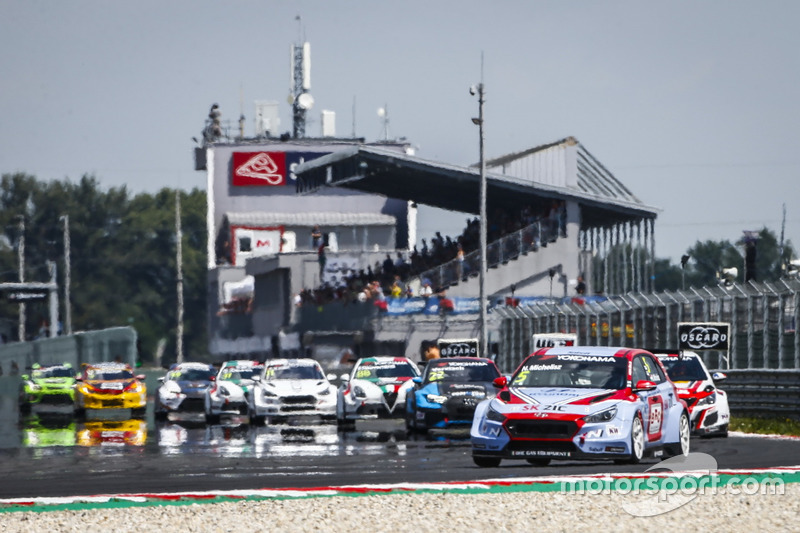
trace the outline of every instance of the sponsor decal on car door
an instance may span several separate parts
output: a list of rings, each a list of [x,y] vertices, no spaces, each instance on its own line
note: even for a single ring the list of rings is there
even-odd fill
[[[661,439],[662,433],[664,413],[664,402],[661,394],[656,390],[647,398],[648,408],[647,433],[648,439],[650,441],[656,441]]]

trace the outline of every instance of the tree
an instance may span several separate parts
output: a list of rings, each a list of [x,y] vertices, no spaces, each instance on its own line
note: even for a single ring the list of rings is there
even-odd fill
[[[77,183],[66,181],[41,182],[25,174],[2,175],[0,183],[0,280],[18,281],[17,246],[19,239],[18,216],[25,216],[26,258],[25,280],[47,281],[46,261],[57,261],[59,285],[63,287],[63,215],[69,215],[71,246],[71,295],[73,331],[131,325],[138,331],[143,358],[149,359],[161,339],[169,339],[168,350],[174,347],[176,320],[175,191],[165,188],[155,194],[141,194],[131,197],[125,187],[101,191],[95,177],[86,175]],[[193,359],[204,359],[207,352],[205,237],[206,194],[196,189],[188,193],[181,193],[182,207],[186,351]],[[46,306],[29,305],[25,330],[35,334],[39,322],[48,316]],[[17,305],[0,300],[0,326],[16,325],[18,318]]]

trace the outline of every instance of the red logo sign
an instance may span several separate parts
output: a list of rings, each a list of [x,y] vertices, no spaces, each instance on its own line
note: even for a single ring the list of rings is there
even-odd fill
[[[281,186],[286,185],[286,161],[285,152],[233,152],[233,169],[232,186]]]

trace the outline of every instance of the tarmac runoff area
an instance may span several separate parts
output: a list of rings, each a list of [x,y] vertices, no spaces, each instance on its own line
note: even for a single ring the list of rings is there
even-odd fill
[[[403,530],[424,532],[457,531],[524,531],[534,527],[539,531],[592,531],[613,526],[616,531],[650,531],[674,527],[687,528],[701,523],[706,530],[730,530],[795,531],[800,510],[800,467],[757,470],[693,473],[578,476],[479,481],[464,483],[407,484],[320,488],[299,490],[232,491],[195,494],[149,494],[82,497],[0,500],[0,528],[5,532],[58,531],[84,532],[88,526],[114,531],[151,529],[154,525],[179,531],[328,531],[346,531],[358,528],[373,531],[395,531],[401,524]]]

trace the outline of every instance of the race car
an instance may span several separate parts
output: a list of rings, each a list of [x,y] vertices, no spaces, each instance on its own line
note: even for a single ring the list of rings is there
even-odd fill
[[[411,379],[420,375],[420,371],[415,363],[404,357],[370,357],[358,359],[349,376],[343,376],[343,382],[337,393],[337,421],[340,426],[344,426],[358,419],[403,417],[407,391],[414,388]]]
[[[212,365],[194,362],[185,362],[172,365],[166,375],[158,379],[161,384],[157,390],[154,408],[154,414],[157,419],[166,419],[169,412],[203,412],[205,391],[212,385],[216,375],[216,370]]]
[[[18,403],[20,412],[27,413],[31,411],[32,406],[37,405],[43,407],[57,405],[73,405],[75,397],[75,372],[67,362],[61,365],[41,366],[37,363],[32,365],[30,374],[21,375],[21,380]]]
[[[657,358],[644,350],[607,347],[560,347],[539,350],[525,359],[508,381],[505,376],[494,381],[499,390],[496,398],[480,402],[470,432],[473,461],[480,467],[496,467],[505,459],[521,459],[535,465],[546,465],[553,459],[613,459],[619,462],[638,463],[645,455],[661,456],[688,455],[690,446],[690,429],[688,408]]]
[[[245,414],[247,410],[247,397],[254,385],[254,377],[259,375],[264,370],[260,362],[248,360],[234,360],[224,362],[214,380],[213,385],[204,391],[204,410],[206,421],[210,423],[218,423],[221,414]]]
[[[147,402],[147,395],[144,375],[135,375],[130,365],[124,363],[106,362],[107,363],[84,364],[75,389],[75,414],[80,416],[84,415],[86,409],[131,409],[134,416],[144,416]]]
[[[716,382],[726,379],[726,375],[720,372],[710,373],[697,353],[689,351],[660,353],[655,354],[665,367],[669,378],[674,382],[678,389],[678,396],[685,401],[689,410],[692,433],[699,436],[710,437],[714,436],[727,437],[730,420],[730,411],[726,393],[716,387]]]
[[[268,419],[272,422],[292,416],[305,415],[312,415],[327,419],[334,419],[336,412],[336,387],[331,384],[317,361],[309,358],[300,358],[296,359],[273,359],[266,362],[262,373],[258,378],[252,393],[248,398],[248,412],[251,424],[262,425]]]
[[[412,378],[415,386],[406,397],[405,410],[406,428],[410,431],[426,431],[433,428],[444,429],[460,426],[469,426],[472,422],[476,407],[483,400],[494,397],[496,390],[492,382],[501,375],[493,360],[474,357],[455,357],[450,358],[433,359],[427,362],[423,376]]]

